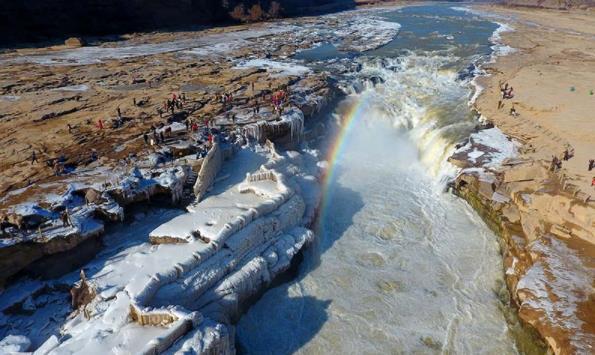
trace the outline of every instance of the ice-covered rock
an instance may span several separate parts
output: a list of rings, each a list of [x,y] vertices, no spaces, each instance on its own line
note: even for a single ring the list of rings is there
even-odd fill
[[[225,180],[216,180],[209,195],[188,207],[188,212],[167,222],[150,233],[151,238],[166,237],[183,240],[185,244],[165,244],[141,248],[139,253],[128,253],[115,258],[88,280],[96,294],[95,298],[86,304],[83,311],[64,325],[63,332],[68,336],[52,351],[57,354],[92,350],[97,352],[124,351],[161,352],[171,347],[177,339],[183,338],[171,348],[199,352],[230,353],[234,351],[233,339],[229,330],[230,322],[238,317],[245,302],[269,285],[275,277],[289,268],[294,257],[314,236],[306,227],[319,200],[313,196],[319,193],[316,176],[320,176],[316,151],[277,152],[274,144],[267,142],[265,146],[242,149],[233,161],[234,168]],[[133,177],[139,179],[144,174],[140,169]]]
[[[20,353],[28,351],[31,346],[31,341],[27,337],[20,335],[7,335],[4,339],[0,340],[0,354],[9,354]]]
[[[194,193],[197,201],[200,201],[214,182],[216,176],[220,171],[223,161],[223,154],[219,142],[215,142],[203,160],[194,188]]]

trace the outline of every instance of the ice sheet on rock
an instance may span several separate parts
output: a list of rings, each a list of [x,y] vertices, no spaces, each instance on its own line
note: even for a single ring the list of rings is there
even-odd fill
[[[158,134],[159,133],[164,132],[169,129],[171,129],[171,132],[175,134],[175,133],[184,132],[186,131],[186,126],[184,123],[178,122],[174,122],[170,124],[156,130]]]
[[[76,92],[85,92],[89,90],[89,86],[85,84],[81,84],[79,85],[75,85],[59,87],[57,88],[51,89],[51,91],[57,91]]]
[[[104,227],[103,223],[93,217],[94,210],[86,206],[74,209],[69,212],[69,217],[71,225],[63,225],[63,222],[58,219],[58,214],[42,209],[37,206],[26,203],[18,206],[16,212],[25,216],[36,214],[43,216],[49,219],[45,224],[43,230],[32,231],[27,234],[14,236],[14,237],[0,239],[0,248],[8,247],[20,243],[34,240],[40,242],[44,242],[56,238],[61,238],[76,235],[85,238],[102,233]]]
[[[574,250],[568,247],[564,241],[555,238],[546,237],[535,241],[531,247],[531,252],[538,255],[538,259],[519,281],[516,288],[517,292],[527,292],[531,294],[523,300],[520,307],[522,312],[523,308],[535,309],[552,327],[558,327],[566,331],[570,331],[572,344],[581,352],[588,353],[593,350],[588,347],[595,342],[592,334],[585,331],[582,327],[584,323],[579,317],[578,305],[589,301],[589,294],[594,281],[595,270],[584,263]]]
[[[27,351],[31,346],[31,341],[27,337],[20,335],[9,335],[0,341],[0,354],[10,354],[23,353]]]
[[[518,156],[518,143],[511,140],[497,128],[489,128],[470,135],[469,143],[455,151],[455,154],[465,153],[470,162],[475,163],[479,161],[481,166],[489,168],[496,168],[502,164],[504,160]]]
[[[221,193],[212,195],[190,209],[188,213],[165,223],[173,229],[180,228],[187,230],[190,220],[181,221],[180,217],[218,218],[217,224],[210,226],[233,230],[233,248],[223,249],[216,253],[217,239],[207,245],[202,240],[191,240],[188,244],[178,245],[139,246],[127,249],[107,264],[91,278],[100,295],[117,295],[117,301],[99,300],[96,308],[107,308],[105,312],[85,323],[73,321],[64,329],[74,337],[60,346],[60,352],[89,350],[89,344],[105,350],[109,346],[124,349],[131,349],[130,337],[141,337],[140,342],[159,335],[151,328],[150,334],[137,332],[138,327],[123,320],[119,314],[126,314],[130,302],[144,304],[152,299],[157,303],[169,304],[173,300],[179,304],[189,303],[183,299],[199,296],[245,260],[248,264],[269,246],[266,241],[278,234],[281,229],[301,223],[306,205],[298,195],[276,209],[289,196],[281,184],[283,178],[279,177],[268,187],[278,189],[286,198],[262,198],[250,193],[241,193],[237,186],[243,181],[238,179],[245,172],[241,170],[227,179],[237,183],[233,184],[227,183]],[[300,154],[292,153],[283,157],[263,149],[260,153],[271,159],[267,164],[272,168],[281,168],[295,164],[304,164]],[[308,237],[297,237],[303,232],[292,232],[291,242],[287,242],[287,248],[283,250],[283,265],[288,265],[291,256],[298,252]],[[272,205],[261,213],[271,215],[255,221],[249,218],[240,220],[233,215],[250,213],[255,217],[260,216],[258,202]],[[237,166],[252,167],[251,161],[259,161],[254,154],[239,154],[249,161]],[[99,345],[96,339],[107,330],[111,335]],[[206,236],[216,232],[203,229],[201,235]],[[225,338],[212,333],[213,341]],[[247,283],[252,273],[242,275]],[[250,205],[256,202],[255,208],[251,210]],[[203,340],[210,343],[209,336]],[[316,165],[308,160],[313,165],[313,169],[317,169]],[[181,274],[186,276],[177,281]],[[222,188],[215,185],[215,190]],[[278,266],[279,271],[285,267]],[[230,233],[216,235],[223,236]]]
[[[346,50],[363,52],[378,48],[390,42],[398,35],[401,25],[395,22],[384,21],[372,15],[360,16],[339,15],[337,18],[340,22],[339,26],[333,29],[335,36],[343,39],[337,46],[341,50]]]
[[[214,354],[225,355],[231,355],[230,351],[232,348],[233,339],[227,327],[223,324],[215,322],[207,318],[194,330],[181,339],[163,354],[167,355],[190,354],[194,353],[199,354],[210,352]]]
[[[11,211],[23,217],[37,215],[49,219],[56,218],[57,214],[53,212],[43,208],[38,205],[34,203],[26,202],[28,203],[23,203],[10,208]]]
[[[18,101],[20,98],[20,96],[12,95],[0,95],[0,101],[13,102]]]
[[[66,324],[64,330],[74,336],[61,343],[59,347],[54,350],[52,354],[91,354],[129,353],[131,349],[141,350],[152,340],[167,333],[168,327],[145,327],[128,321],[130,301],[125,292],[120,292],[114,301],[110,303],[104,311],[101,320],[85,320],[81,314]]]
[[[278,34],[291,31],[294,27],[272,24],[261,28],[216,34],[209,34],[188,39],[158,43],[147,43],[139,44],[132,41],[125,41],[114,46],[93,46],[64,50],[42,55],[21,56],[7,59],[0,59],[0,63],[7,63],[14,62],[21,63],[26,62],[47,65],[85,65],[97,63],[113,59],[124,59],[192,49],[189,53],[204,55],[223,53],[228,49],[237,48],[233,43],[237,41],[244,45],[245,40],[273,34]],[[221,43],[229,43],[222,46]]]
[[[268,59],[250,59],[252,60],[242,61],[232,69],[258,68],[263,69],[267,69],[268,72],[273,73],[273,76],[302,76],[310,72],[311,70],[304,66],[289,62],[290,63],[281,62]]]
[[[509,46],[503,43],[502,40],[501,34],[506,32],[510,32],[514,31],[514,28],[508,24],[499,22],[497,22],[499,26],[494,32],[490,40],[495,44],[491,47],[493,51],[493,56],[505,56],[516,52],[516,49]],[[491,60],[494,61],[494,59]]]
[[[196,205],[188,206],[189,213],[180,216],[160,226],[152,232],[150,236],[161,237],[178,238],[187,241],[196,241],[195,232],[199,232],[201,237],[217,242],[221,235],[229,228],[226,224],[239,218],[246,219],[247,215],[254,215],[269,201],[270,197],[248,193],[241,193],[239,185],[231,186],[225,183],[226,189],[218,194],[212,194]],[[240,184],[248,171],[241,168],[248,168],[253,165],[249,162],[240,163],[227,180]],[[260,161],[260,159],[252,154],[243,154],[238,154],[252,161]]]

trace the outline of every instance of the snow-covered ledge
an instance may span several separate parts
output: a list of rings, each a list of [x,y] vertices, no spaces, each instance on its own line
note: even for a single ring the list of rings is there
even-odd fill
[[[268,141],[264,146],[241,149],[222,175],[228,178],[218,180],[203,200],[187,207],[188,212],[165,223],[149,234],[153,237],[167,237],[183,240],[184,244],[168,244],[154,245],[140,253],[131,253],[107,264],[101,272],[90,278],[96,297],[63,327],[64,339],[51,338],[43,347],[57,354],[77,352],[90,353],[109,353],[115,351],[150,353],[160,353],[173,345],[173,349],[191,349],[197,352],[213,351],[225,353],[234,351],[233,339],[228,328],[238,316],[242,303],[270,284],[275,277],[289,268],[293,258],[315,235],[305,227],[309,224],[320,197],[318,151],[280,152]]]

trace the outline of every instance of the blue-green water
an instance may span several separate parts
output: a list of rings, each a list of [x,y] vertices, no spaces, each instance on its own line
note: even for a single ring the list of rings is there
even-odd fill
[[[433,6],[417,6],[388,11],[379,14],[378,16],[388,21],[398,23],[402,26],[399,34],[392,42],[378,49],[364,53],[368,56],[393,57],[401,55],[407,52],[417,50],[450,52],[460,57],[467,57],[471,55],[488,55],[491,51],[489,38],[499,26],[495,23],[483,20],[464,12],[454,10],[446,5],[442,6],[431,5]],[[345,58],[353,58],[363,54],[348,52],[342,52],[332,43],[324,43],[317,47],[297,53],[294,58],[311,62]]]

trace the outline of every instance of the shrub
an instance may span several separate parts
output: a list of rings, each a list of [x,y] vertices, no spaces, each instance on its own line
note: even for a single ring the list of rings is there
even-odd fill
[[[281,6],[277,1],[273,1],[270,6],[268,13],[268,16],[271,18],[276,18],[280,17],[282,10]]]
[[[238,21],[242,21],[245,22],[247,18],[246,16],[245,9],[243,4],[239,4],[229,13],[230,17]]]
[[[265,14],[260,5],[258,4],[254,4],[249,10],[248,15],[249,20],[254,22],[259,21],[263,19]]]

